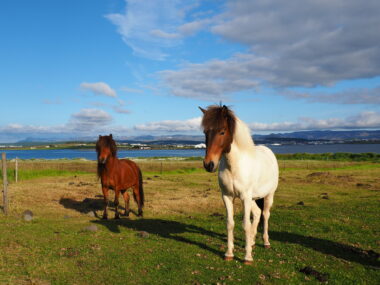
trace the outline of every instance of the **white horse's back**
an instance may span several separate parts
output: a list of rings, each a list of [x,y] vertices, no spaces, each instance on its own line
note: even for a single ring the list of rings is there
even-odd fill
[[[254,155],[255,165],[259,166],[258,167],[259,171],[260,172],[255,174],[257,180],[256,182],[257,188],[253,190],[253,198],[263,198],[270,194],[274,193],[277,189],[279,176],[279,170],[277,160],[274,154],[268,147],[261,145],[254,147],[255,151],[254,150]]]

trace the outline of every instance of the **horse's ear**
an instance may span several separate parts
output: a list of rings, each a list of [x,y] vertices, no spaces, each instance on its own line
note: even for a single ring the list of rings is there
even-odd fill
[[[99,139],[100,138],[103,136],[99,135]]]
[[[222,108],[222,113],[226,118],[228,114],[228,110],[229,111],[227,106],[225,105],[223,105]]]
[[[112,138],[112,134],[108,135],[111,137],[109,138]]]
[[[206,112],[206,110],[199,106],[198,108],[201,110],[204,115]]]

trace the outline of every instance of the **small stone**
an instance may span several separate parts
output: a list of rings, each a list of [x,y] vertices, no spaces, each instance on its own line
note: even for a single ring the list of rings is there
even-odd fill
[[[137,235],[142,238],[148,238],[149,237],[149,233],[145,231],[139,231]]]
[[[92,211],[90,211],[87,215],[90,217],[95,217],[95,213]]]
[[[302,201],[301,201],[297,203],[297,205],[301,205],[304,206],[304,202]]]
[[[23,212],[22,216],[25,221],[32,221],[33,219],[33,212],[29,210],[27,210]]]
[[[92,225],[88,226],[83,229],[84,231],[95,232],[99,229],[98,228],[96,225]]]

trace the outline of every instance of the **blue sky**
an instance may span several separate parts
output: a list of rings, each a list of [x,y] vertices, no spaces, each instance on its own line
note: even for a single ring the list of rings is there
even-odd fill
[[[1,0],[0,5],[0,93],[1,99],[0,142],[14,142],[26,137],[43,138],[67,138],[90,137],[113,132],[116,137],[169,134],[199,134],[200,112],[198,108],[221,102],[231,107],[239,117],[249,125],[253,133],[264,133],[322,129],[380,129],[380,33],[378,33],[380,8],[380,1],[311,1],[307,0],[281,1],[210,0],[196,1],[157,0],[153,1],[47,0]]]

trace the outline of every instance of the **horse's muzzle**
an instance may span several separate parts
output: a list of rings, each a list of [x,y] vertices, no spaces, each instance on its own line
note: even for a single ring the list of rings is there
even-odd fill
[[[203,162],[205,170],[209,172],[215,172],[216,169],[214,169],[214,165],[215,166],[213,161],[211,161],[208,163],[206,163],[205,161]]]

